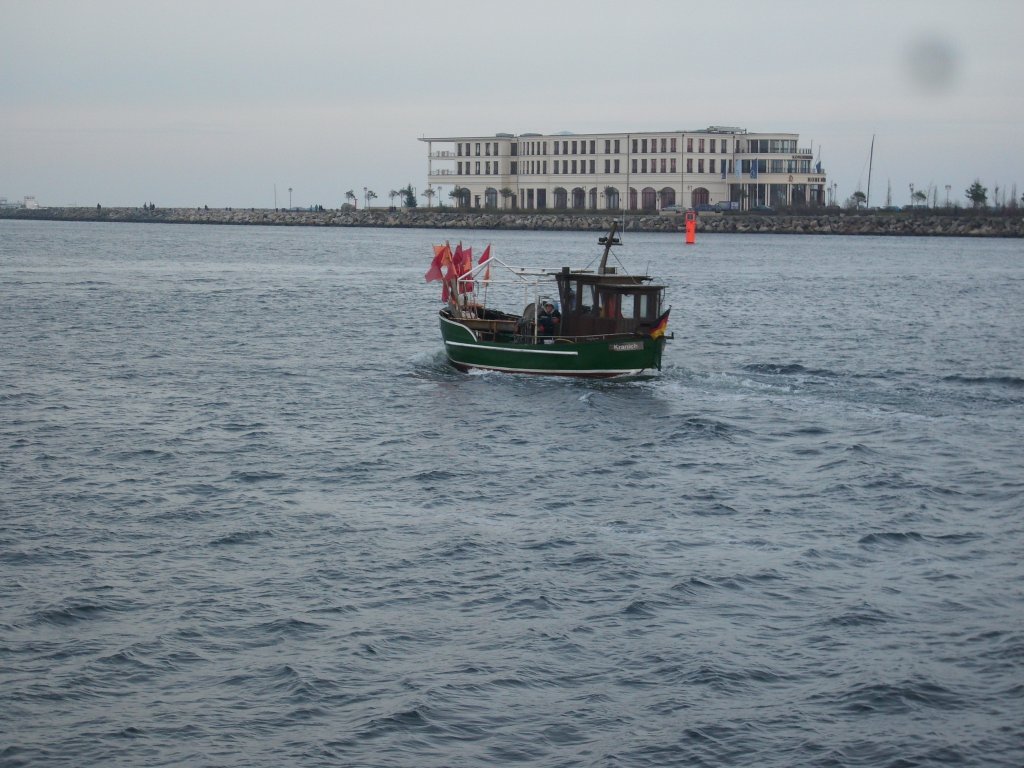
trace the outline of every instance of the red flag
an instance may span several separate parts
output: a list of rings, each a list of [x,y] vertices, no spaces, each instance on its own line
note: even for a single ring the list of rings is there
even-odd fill
[[[491,245],[489,244],[485,249],[478,263],[483,264],[491,259]],[[483,275],[483,281],[489,281],[491,276],[489,263]]]
[[[454,271],[452,251],[448,242],[446,242],[443,249],[440,266],[444,268],[444,273],[445,277],[451,277]]]
[[[465,248],[462,253],[462,265],[460,271],[460,275],[466,275],[471,272],[473,265],[472,248]],[[473,281],[465,281],[461,283],[460,293],[469,293],[473,291],[474,287]]]
[[[441,270],[442,260],[447,246],[434,245],[434,257],[430,266],[424,278],[428,282],[435,281],[444,279]]]

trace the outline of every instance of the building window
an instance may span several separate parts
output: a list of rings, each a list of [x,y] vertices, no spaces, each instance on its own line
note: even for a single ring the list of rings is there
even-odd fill
[[[709,173],[714,174],[716,171],[716,162],[713,158],[709,160]]]
[[[638,166],[638,162],[636,158],[633,158],[631,162],[631,172],[633,173],[637,173]]]
[[[698,159],[698,173],[704,173],[704,160],[702,159]]]
[[[518,175],[518,162],[513,160],[510,164],[510,175]]]
[[[716,139],[710,139],[710,153],[715,153],[716,151]],[[713,167],[711,170],[712,170],[713,173]]]
[[[604,162],[604,173],[608,175],[611,171],[611,160],[607,158]]]
[[[462,165],[463,165],[461,161],[460,160],[457,164],[457,175],[462,175]]]
[[[677,159],[673,156],[670,160],[670,173],[674,174],[677,173]]]
[[[491,145],[490,142],[486,142],[484,145],[485,154],[486,156],[490,156]]]
[[[614,171],[612,171],[616,174],[620,174],[620,160],[615,158],[614,163]]]
[[[647,153],[648,149],[648,142],[646,138],[645,138],[641,140],[641,152],[646,153]]]
[[[481,152],[481,146],[479,142],[475,144],[475,154],[476,156],[480,156]]]
[[[687,158],[686,163],[686,172],[688,173],[692,173],[693,171],[693,162],[692,158]]]
[[[676,154],[677,150],[677,139],[678,138],[675,137],[671,138],[671,152]]]
[[[635,153],[634,154],[638,152],[638,143],[639,143],[637,139],[632,139],[632,153]]]
[[[686,140],[686,153],[693,153],[693,139],[689,137]]]
[[[475,163],[475,173],[476,175],[480,175],[481,168],[481,164],[478,160]]]
[[[620,151],[620,141],[621,140],[618,139],[614,140],[614,153],[619,155]]]
[[[595,172],[596,160],[592,159],[589,162],[589,170],[590,174],[594,174]]]
[[[572,173],[575,174],[577,173],[577,162],[576,160],[572,160],[571,169]]]
[[[554,144],[554,155],[559,155],[559,142],[556,141],[552,144]]]
[[[611,140],[606,139],[605,142],[605,146],[604,153],[606,154],[610,154],[611,152]]]
[[[722,138],[721,143],[721,153],[726,154],[727,152],[727,140]]]
[[[660,169],[661,173],[666,173],[667,171],[667,162],[665,158],[660,159]]]
[[[705,139],[701,138],[698,141],[698,152],[700,153],[704,153],[705,151]]]
[[[594,140],[590,140],[590,154],[596,154],[596,141]]]
[[[578,148],[577,141],[572,141],[571,144],[571,150],[573,155],[576,155],[578,152]]]
[[[542,172],[547,175],[547,168],[548,168],[547,164],[548,160],[544,160],[542,164]]]
[[[642,173],[646,173],[647,171],[647,159],[641,159],[641,168],[640,172]]]

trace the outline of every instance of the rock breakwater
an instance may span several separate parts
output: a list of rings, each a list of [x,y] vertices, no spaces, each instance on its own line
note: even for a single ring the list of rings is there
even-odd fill
[[[120,222],[284,226],[385,227],[448,229],[485,229],[602,231],[608,229],[613,217],[606,214],[571,212],[488,212],[427,209],[396,209],[295,211],[268,209],[217,209],[167,208],[151,210],[123,207],[102,208],[57,207],[34,209],[0,209],[0,218],[59,221]],[[755,214],[703,214],[698,217],[698,232],[717,233],[1003,237],[1024,237],[1024,210],[985,212],[955,209],[899,212],[843,212]],[[683,217],[656,214],[629,214],[624,227],[631,231],[682,231]]]

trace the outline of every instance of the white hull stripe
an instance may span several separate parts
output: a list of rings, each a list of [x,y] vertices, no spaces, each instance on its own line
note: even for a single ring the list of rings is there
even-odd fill
[[[537,349],[522,349],[511,347],[499,347],[476,343],[467,343],[451,341],[445,341],[445,344],[450,346],[463,347],[481,350],[488,350],[500,352],[506,352],[523,353],[535,355],[570,356],[574,357],[578,356],[578,351],[568,351]]]
[[[589,375],[635,376],[642,374],[646,369],[574,369],[568,370],[546,369],[517,368],[465,363],[453,360],[452,362],[470,368],[482,370],[489,370],[498,372],[570,376]]]

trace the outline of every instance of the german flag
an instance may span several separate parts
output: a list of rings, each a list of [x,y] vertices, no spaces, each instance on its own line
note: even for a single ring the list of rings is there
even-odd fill
[[[662,314],[654,325],[649,335],[654,339],[658,339],[664,335],[667,327],[670,309]]]

